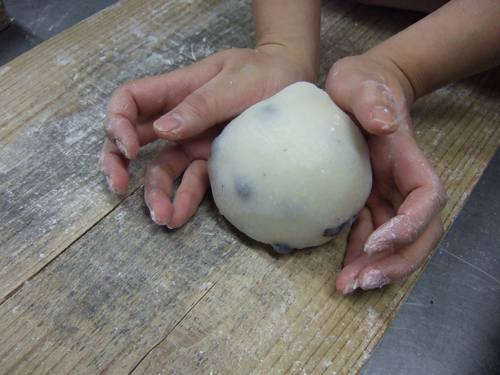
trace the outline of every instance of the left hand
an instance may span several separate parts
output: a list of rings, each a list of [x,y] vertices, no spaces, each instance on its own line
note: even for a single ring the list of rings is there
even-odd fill
[[[368,141],[373,172],[373,186],[365,207],[352,227],[343,267],[337,278],[337,289],[344,294],[350,293],[357,287],[366,290],[405,280],[426,261],[430,253],[438,244],[443,234],[443,226],[439,214],[446,200],[444,189],[434,169],[418,147],[411,133],[401,127],[393,135],[370,135]]]
[[[337,289],[345,295],[357,288],[369,289],[404,280],[423,264],[442,237],[443,227],[439,214],[446,202],[446,193],[437,173],[418,147],[414,138],[409,112],[414,96],[411,86],[402,72],[388,60],[369,55],[350,57],[339,61],[332,69],[327,81],[326,90],[339,107],[354,117],[362,127],[367,138],[373,174],[373,186],[365,207],[352,227],[343,267],[337,278]]]

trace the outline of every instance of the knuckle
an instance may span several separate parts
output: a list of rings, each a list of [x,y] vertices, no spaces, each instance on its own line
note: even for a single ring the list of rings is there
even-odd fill
[[[184,107],[182,110],[188,113],[189,117],[195,117],[201,119],[205,119],[209,113],[213,113],[217,112],[217,99],[215,93],[207,88],[197,91],[188,96],[184,102]]]
[[[332,67],[329,72],[325,86],[325,90],[331,95],[334,100],[334,102],[337,97],[341,98],[352,86],[351,81],[353,74],[353,65],[354,67],[353,61],[354,57],[344,57],[336,62]]]
[[[129,82],[122,85],[115,89],[112,96],[112,100],[115,101],[118,99],[125,97],[131,96],[132,86],[133,82]]]
[[[176,193],[179,196],[184,195],[186,200],[190,202],[192,202],[199,203],[200,199],[198,195],[194,189],[190,188],[186,188]]]
[[[440,212],[445,206],[448,200],[448,198],[446,190],[438,176],[436,180],[434,188],[434,199],[435,203],[438,208]]]
[[[195,185],[200,186],[206,186],[209,182],[208,178],[208,174],[206,166],[206,162],[201,160],[194,160],[186,171],[186,178],[193,181]]]

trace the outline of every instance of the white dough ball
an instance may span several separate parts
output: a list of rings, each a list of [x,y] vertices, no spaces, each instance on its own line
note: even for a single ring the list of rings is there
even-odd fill
[[[253,239],[270,244],[280,253],[288,253],[293,249],[319,245],[328,241],[345,227],[351,224],[363,207],[371,189],[372,175],[367,144],[361,132],[345,113],[336,106],[326,92],[309,83],[299,82],[286,88],[274,96],[249,108],[228,124],[221,134],[213,141],[211,158],[207,162],[214,200],[220,211],[235,227]]]

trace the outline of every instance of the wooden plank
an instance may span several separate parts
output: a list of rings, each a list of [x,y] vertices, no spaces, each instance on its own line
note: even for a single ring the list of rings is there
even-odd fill
[[[98,170],[98,155],[103,137],[102,125],[105,108],[103,104],[92,106],[64,119],[33,128],[16,142],[11,142],[0,150],[1,165],[0,200],[1,213],[0,292],[0,301],[18,288],[57,256],[118,204],[123,199],[110,194]],[[136,186],[140,184],[144,175],[144,167],[154,154],[155,147],[148,147],[133,167],[134,178],[131,186]]]
[[[168,231],[152,224],[143,201],[141,185],[146,164],[160,145],[152,145],[134,165],[134,179],[127,199],[108,194],[97,169],[97,154],[103,138],[102,122],[108,98],[116,85],[134,78],[175,69],[216,51],[234,46],[252,46],[253,40],[250,6],[247,1],[152,1],[147,4],[123,0],[114,7],[96,15],[0,69],[0,115],[1,231],[0,286],[4,299],[0,306],[0,373],[93,373],[97,372],[128,373],[178,372],[185,373],[357,373],[384,333],[419,274],[413,275],[407,282],[371,292],[340,296],[334,291],[334,280],[340,268],[347,233],[323,246],[282,256],[236,232],[218,213],[208,195],[194,218],[180,230]],[[500,97],[498,71],[493,71],[443,89],[419,101],[413,110],[417,140],[444,180],[451,199],[442,215],[448,228],[500,141],[499,119]],[[321,84],[333,62],[347,54],[360,53],[416,20],[413,13],[357,6],[353,2],[333,1],[325,3],[323,12]]]
[[[191,62],[196,55],[179,54],[179,44],[184,38],[183,32],[194,33],[189,25],[196,25],[197,30],[203,29],[204,21],[210,21],[217,17],[218,9],[209,3],[199,3],[192,5],[188,2],[164,1],[138,2],[130,0],[124,0],[84,21],[19,57],[0,69],[2,80],[2,124],[0,132],[0,140],[6,140],[14,130],[20,131],[34,125],[62,118],[89,105],[96,104],[109,97],[109,93],[119,84],[144,75],[157,74]]]
[[[130,371],[184,316],[223,274],[221,270],[225,263],[231,263],[235,255],[235,243],[240,246],[219,215],[207,211],[216,211],[211,201],[204,205],[203,212],[186,227],[188,238],[183,231],[169,232],[151,222],[139,190],[30,281],[24,285],[15,295],[0,306],[0,348],[2,360],[1,373],[53,372],[58,373],[83,373],[109,370],[113,372]],[[203,239],[203,247],[199,248],[199,239]]]
[[[143,4],[132,1],[122,1],[46,42],[0,69],[1,114],[0,121],[0,172],[7,177],[0,181],[1,232],[5,234],[0,241],[3,250],[0,256],[0,301],[18,288],[24,281],[28,280],[115,207],[122,200],[108,193],[97,168],[99,149],[104,138],[102,127],[107,103],[114,89],[122,83],[147,75],[158,74],[189,64],[214,52],[243,42],[236,36],[242,35],[246,44],[250,43],[252,26],[250,5],[245,2],[232,6],[226,3],[150,2]],[[133,163],[134,177],[128,192],[134,192],[143,181],[145,166],[160,145],[141,151],[141,157]],[[240,19],[242,23],[234,23],[231,30],[231,19]]]

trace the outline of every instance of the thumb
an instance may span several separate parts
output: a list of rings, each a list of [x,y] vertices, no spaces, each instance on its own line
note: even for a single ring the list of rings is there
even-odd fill
[[[352,67],[348,60],[350,58],[346,58],[336,63],[332,68],[329,74],[326,85],[326,90],[334,102],[343,110],[348,113],[353,115],[364,129],[370,133],[379,135],[386,134],[390,134],[396,131],[400,124],[399,118],[401,117],[396,108],[395,99],[395,95],[389,85],[378,79],[373,77],[374,75],[368,73],[360,67]],[[365,69],[369,72],[369,66]]]
[[[211,81],[189,95],[176,107],[171,111],[157,120],[154,124],[155,132],[159,137],[170,140],[177,140],[189,138],[200,134],[215,125],[229,120],[235,117],[247,108],[261,99],[255,95],[249,95],[249,90],[243,85],[234,83],[229,77],[225,77],[221,76]]]

